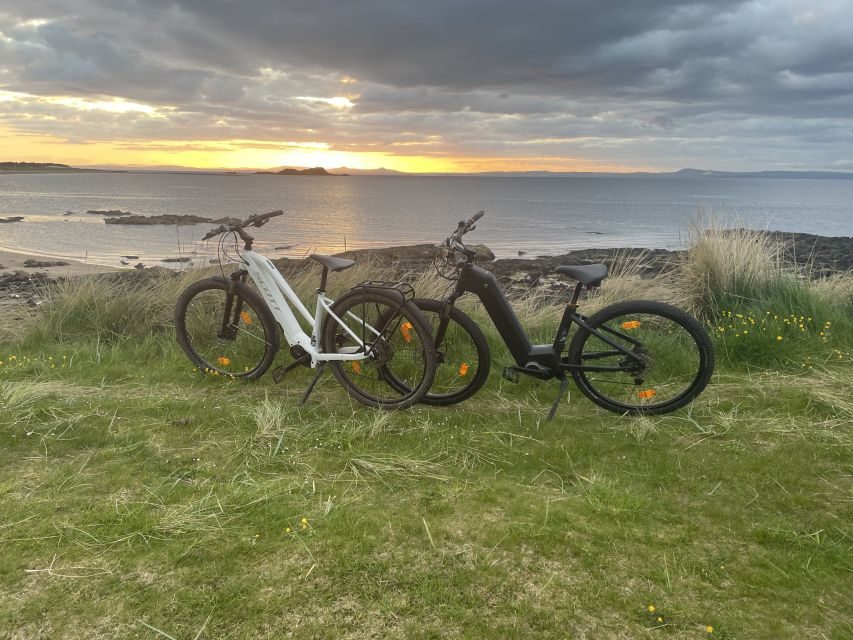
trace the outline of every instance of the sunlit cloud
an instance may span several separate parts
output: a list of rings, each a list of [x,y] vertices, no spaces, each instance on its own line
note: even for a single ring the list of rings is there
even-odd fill
[[[107,111],[117,113],[137,112],[149,115],[153,115],[157,114],[157,109],[148,105],[115,99],[107,101],[94,101],[77,98],[61,97],[59,98],[48,98],[44,100],[47,102],[57,104],[83,110],[94,110]]]
[[[16,26],[19,28],[36,28],[46,24],[49,24],[50,20],[44,19],[31,19],[25,20],[18,22]]]
[[[609,167],[675,169],[687,166],[739,170],[797,166],[814,169],[847,166],[853,144],[853,42],[848,33],[853,14],[849,0],[704,0],[655,0],[590,8],[583,1],[501,5],[483,22],[482,6],[469,0],[452,3],[414,3],[404,11],[389,11],[386,0],[340,3],[332,13],[297,0],[246,0],[240,3],[181,0],[130,3],[75,0],[12,3],[0,1],[0,128],[10,141],[4,156],[96,162],[266,168],[298,163],[422,171]]]
[[[93,100],[68,96],[40,96],[18,92],[0,90],[0,102],[37,103],[51,105],[58,105],[84,111],[103,111],[115,113],[140,113],[152,116],[162,115],[162,112],[171,109],[162,107],[156,108],[146,104],[137,103],[115,98],[108,100]]]
[[[348,97],[338,96],[330,98],[303,96],[296,96],[295,99],[297,100],[314,103],[320,103],[328,105],[338,109],[350,109],[355,106],[353,102]]]

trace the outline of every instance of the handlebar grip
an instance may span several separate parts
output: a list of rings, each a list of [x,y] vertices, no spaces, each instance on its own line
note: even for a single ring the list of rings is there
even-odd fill
[[[283,210],[278,210],[262,214],[258,214],[251,216],[240,226],[252,226],[259,227],[266,223],[271,218],[283,215]]]
[[[478,220],[483,217],[484,213],[485,212],[481,210],[475,214],[469,219],[467,224],[470,226],[472,225]]]

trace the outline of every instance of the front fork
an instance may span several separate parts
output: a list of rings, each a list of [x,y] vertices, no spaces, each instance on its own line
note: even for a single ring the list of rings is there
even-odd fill
[[[433,339],[439,363],[443,362],[444,357],[444,353],[441,349],[449,324],[451,312],[456,300],[465,293],[457,289],[445,300],[442,309],[437,330]]]
[[[243,309],[243,298],[236,296],[237,282],[245,282],[248,272],[243,269],[232,272],[228,285],[220,330],[218,334],[219,339],[236,340],[238,322]]]

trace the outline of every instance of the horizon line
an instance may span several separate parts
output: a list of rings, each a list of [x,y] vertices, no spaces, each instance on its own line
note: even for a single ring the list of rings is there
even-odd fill
[[[57,162],[15,161],[0,161],[0,165],[15,163],[66,166],[70,169],[101,171],[148,171],[152,172],[228,174],[241,173],[274,173],[288,169],[300,170],[313,169],[322,169],[332,175],[343,175],[335,172],[353,172],[353,174],[378,174],[382,172],[388,175],[413,176],[447,176],[529,175],[540,174],[557,176],[632,175],[671,175],[680,173],[713,174],[808,173],[853,175],[853,170],[825,169],[767,169],[749,170],[699,169],[688,167],[671,170],[644,170],[560,171],[544,169],[437,172],[406,172],[383,167],[364,169],[342,166],[327,169],[319,165],[311,167],[303,166],[282,166],[262,168],[244,167],[231,168],[225,167],[196,167],[181,165],[68,164]],[[0,169],[0,173],[8,172]]]

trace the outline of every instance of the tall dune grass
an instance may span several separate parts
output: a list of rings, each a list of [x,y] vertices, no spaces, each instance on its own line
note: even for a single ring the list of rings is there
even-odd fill
[[[808,366],[839,354],[847,358],[853,342],[853,273],[840,273],[827,277],[814,277],[810,264],[800,267],[784,263],[785,244],[760,231],[740,228],[728,229],[713,221],[700,219],[693,228],[691,245],[673,274],[685,307],[708,323],[717,340],[723,360],[733,364],[777,365],[794,362]]]
[[[771,289],[781,287],[789,277],[782,266],[782,246],[763,232],[747,229],[726,229],[713,222],[703,226],[701,220],[696,223],[691,231],[691,244],[676,272],[679,288],[687,297],[685,302],[698,314],[714,313],[721,310],[721,304],[729,305],[732,300],[754,301],[763,298]]]

